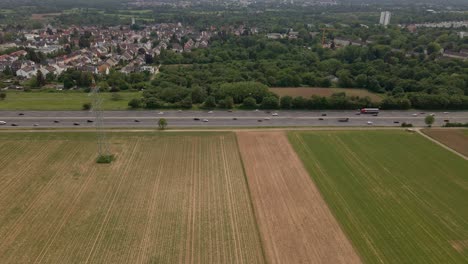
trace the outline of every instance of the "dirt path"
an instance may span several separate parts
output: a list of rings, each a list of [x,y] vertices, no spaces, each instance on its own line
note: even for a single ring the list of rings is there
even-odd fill
[[[269,263],[361,263],[361,261],[330,211],[317,188],[314,184],[289,142],[284,132],[247,132],[243,131],[237,133],[241,153],[245,167],[248,182],[251,193],[256,216],[263,242],[266,256]]]
[[[421,129],[416,129],[417,132],[424,137],[433,142],[444,148],[457,155],[463,158],[463,159],[468,160],[468,157],[459,152],[452,148],[444,144],[421,131]]]

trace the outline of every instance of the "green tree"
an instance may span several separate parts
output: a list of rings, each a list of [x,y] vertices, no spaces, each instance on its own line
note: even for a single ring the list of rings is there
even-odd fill
[[[280,101],[280,105],[282,109],[288,109],[292,108],[292,104],[293,98],[290,96],[285,96],[281,97]]]
[[[160,130],[164,130],[167,126],[168,124],[166,119],[165,118],[161,118],[160,120],[159,118],[158,125],[158,126]]]
[[[252,97],[248,97],[243,100],[242,105],[245,108],[253,108],[257,107],[257,104],[255,98]]]
[[[279,107],[279,105],[278,98],[274,96],[268,96],[263,99],[260,106],[263,109],[278,109]]]
[[[7,96],[7,94],[3,92],[1,92],[0,95],[0,101],[3,100],[5,100]]]
[[[427,47],[427,51],[428,55],[429,55],[440,52],[441,48],[441,46],[439,44],[435,42],[430,42],[432,43],[429,43]]]
[[[425,122],[428,127],[431,127],[435,120],[434,116],[433,115],[429,115],[425,117]]]
[[[232,97],[231,96],[227,96],[224,100],[224,107],[228,109],[232,109],[234,106],[234,101]]]
[[[216,101],[215,97],[211,96],[208,96],[205,101],[204,103],[204,107],[208,108],[212,108],[216,107]]]
[[[37,70],[36,77],[36,85],[39,87],[41,87],[45,85],[46,83],[46,81],[43,74],[40,70]]]

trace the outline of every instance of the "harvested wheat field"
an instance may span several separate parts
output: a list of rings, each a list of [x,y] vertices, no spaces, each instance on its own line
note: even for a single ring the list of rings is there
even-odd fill
[[[281,132],[239,132],[237,135],[242,158],[244,163],[256,215],[265,251],[266,258],[269,263],[360,263],[361,261],[330,211],[300,160],[289,143],[285,134]]]
[[[96,164],[96,143],[94,133],[1,133],[0,139],[0,263],[227,263],[264,263],[262,247],[234,134],[224,133],[169,133],[139,134],[109,133],[111,148],[118,158],[111,164]]]
[[[423,129],[422,132],[432,138],[436,140],[458,152],[462,154],[466,157],[468,157],[468,129]]]

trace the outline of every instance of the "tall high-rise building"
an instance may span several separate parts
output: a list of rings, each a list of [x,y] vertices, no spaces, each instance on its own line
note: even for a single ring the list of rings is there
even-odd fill
[[[390,24],[391,14],[391,12],[385,11],[386,12],[381,12],[380,20],[380,24],[386,26],[389,24]]]

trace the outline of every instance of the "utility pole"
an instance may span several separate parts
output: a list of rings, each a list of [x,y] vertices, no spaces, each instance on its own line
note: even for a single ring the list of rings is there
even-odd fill
[[[99,92],[99,87],[96,85],[94,77],[92,79],[92,86],[91,88],[93,97],[92,110],[95,117],[95,123],[97,138],[98,150],[98,154],[97,163],[110,163],[114,158],[114,156],[110,154],[108,141],[107,140],[106,134],[103,127],[103,117],[102,104],[103,100]]]

